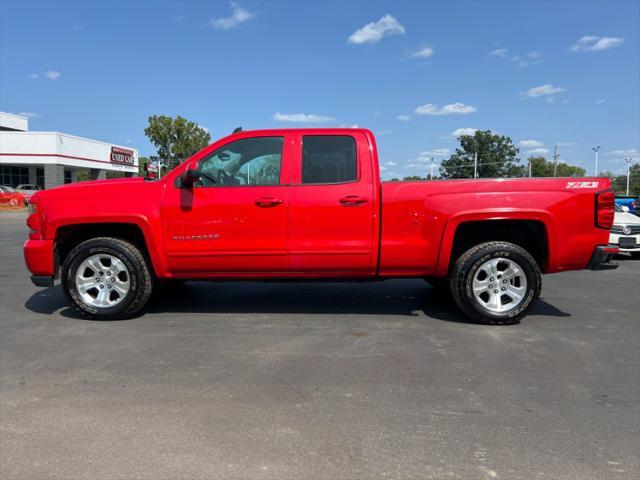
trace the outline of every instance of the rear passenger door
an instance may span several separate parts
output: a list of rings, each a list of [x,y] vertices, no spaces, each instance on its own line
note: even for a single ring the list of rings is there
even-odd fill
[[[357,132],[335,134],[298,134],[294,140],[295,144],[289,215],[289,251],[291,272],[308,272],[325,276],[341,275],[367,276],[375,274],[376,259],[374,253],[374,187],[371,164],[371,153],[365,135]]]

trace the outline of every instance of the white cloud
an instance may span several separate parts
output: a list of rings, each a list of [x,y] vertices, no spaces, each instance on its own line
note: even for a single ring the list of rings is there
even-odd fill
[[[549,149],[545,148],[535,148],[525,152],[525,154],[532,155],[545,155],[549,153]]]
[[[243,23],[255,17],[255,14],[239,6],[237,2],[231,0],[230,5],[232,11],[232,15],[228,17],[212,18],[209,20],[208,25],[216,29],[223,30],[228,30],[234,28]]]
[[[431,150],[420,152],[416,161],[420,162],[429,161],[433,157],[445,157],[450,155],[450,150],[446,148],[440,148]]]
[[[430,115],[434,116],[441,115],[464,114],[472,113],[476,111],[475,107],[456,102],[456,103],[444,105],[443,107],[439,107],[438,105],[429,103],[418,107],[415,109],[415,113],[419,115]]]
[[[630,158],[635,159],[640,157],[640,151],[637,149],[618,149],[607,153],[607,155],[613,157],[626,158]]]
[[[31,75],[30,73],[28,77],[31,79],[37,79],[39,78],[39,74],[35,73],[32,73]]]
[[[533,51],[528,54],[528,56],[529,58],[535,60],[539,59],[541,56],[540,52],[536,51]]]
[[[521,93],[523,95],[534,98],[544,96],[553,95],[558,93],[562,93],[568,91],[564,88],[550,84],[545,84],[540,86],[531,88]]]
[[[522,148],[536,148],[543,147],[544,143],[540,141],[536,140],[522,140],[518,145]]]
[[[452,137],[469,136],[473,136],[478,129],[469,127],[467,128],[459,128],[452,132],[451,135]]]
[[[490,56],[496,56],[501,57],[503,58],[507,56],[508,50],[509,49],[504,48],[500,48],[495,50],[494,50],[489,53]]]
[[[600,99],[595,102],[595,103],[599,105],[605,103],[606,101],[606,99]]]
[[[426,46],[418,49],[411,53],[408,58],[431,58],[434,53],[434,51],[432,47]]]
[[[398,121],[399,120],[405,122],[409,121],[411,117],[408,115],[404,115],[404,114],[396,117]]]
[[[40,116],[36,113],[32,112],[18,112],[16,115],[29,118],[34,118]]]
[[[273,119],[280,122],[303,123],[323,123],[332,122],[336,120],[334,117],[322,115],[301,113],[287,114],[278,112],[273,115]]]
[[[386,166],[397,166],[397,163],[393,161],[388,161],[383,164]]]
[[[387,14],[381,18],[376,22],[372,22],[357,30],[349,36],[348,43],[356,44],[356,45],[368,43],[376,43],[381,40],[384,36],[403,34],[405,33],[405,28],[399,23],[395,17]]]
[[[56,80],[61,77],[61,73],[58,71],[54,70],[50,70],[44,73],[44,75],[49,79],[52,80]]]
[[[573,146],[577,145],[577,142],[573,142],[572,141],[568,142],[558,142],[557,145],[560,146]]]
[[[614,48],[623,44],[625,39],[617,37],[604,37],[588,35],[579,39],[577,43],[569,49],[573,51],[600,51]]]

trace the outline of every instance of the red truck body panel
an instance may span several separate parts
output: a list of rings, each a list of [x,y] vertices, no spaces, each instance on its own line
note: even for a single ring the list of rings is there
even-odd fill
[[[28,268],[35,275],[56,275],[55,247],[61,229],[79,225],[120,224],[133,225],[141,231],[155,275],[161,278],[355,278],[446,276],[449,268],[457,227],[468,222],[492,220],[524,220],[538,222],[545,227],[548,257],[544,268],[547,273],[586,268],[596,245],[608,244],[609,230],[595,226],[595,193],[609,189],[609,179],[597,178],[504,179],[403,182],[380,182],[375,138],[367,129],[283,129],[242,132],[223,138],[202,150],[159,180],[151,182],[138,178],[77,183],[36,193],[31,199],[37,210],[29,220],[32,231],[24,249]],[[263,136],[281,136],[284,141],[279,185],[212,186],[207,188],[182,188],[176,183],[179,176],[215,150],[232,141]],[[356,141],[358,165],[357,181],[329,184],[301,184],[302,137],[306,135],[349,135]]]

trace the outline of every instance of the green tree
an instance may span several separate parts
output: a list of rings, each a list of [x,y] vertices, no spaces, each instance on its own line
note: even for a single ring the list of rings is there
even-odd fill
[[[211,140],[210,134],[206,130],[195,123],[180,116],[174,118],[162,115],[153,115],[148,118],[149,125],[144,131],[152,144],[156,147],[158,155],[167,165],[166,166],[170,168],[180,163],[209,144]]]
[[[520,161],[518,148],[514,147],[510,137],[494,134],[489,130],[483,131],[477,130],[474,135],[464,135],[459,137],[460,146],[450,158],[442,162],[441,169],[441,174],[444,179],[463,178],[473,178],[474,172],[474,156],[478,155],[477,177],[486,178],[524,176],[524,167],[517,165]]]
[[[610,171],[603,171],[598,175],[601,177],[607,177],[611,179],[611,187],[617,195],[626,195],[627,175],[625,174],[615,174]],[[629,195],[640,196],[640,163],[636,163],[630,166],[629,191]]]
[[[403,181],[412,181],[423,180],[427,180],[425,179],[427,178],[416,175],[413,175],[409,176],[405,176],[403,179]]]
[[[554,164],[552,161],[548,161],[543,157],[538,156],[534,157],[529,157],[527,163],[531,162],[531,167],[532,177],[553,177],[555,172],[555,176],[560,177],[578,177],[585,176],[586,172],[584,168],[564,163],[558,163],[556,168],[554,170]]]

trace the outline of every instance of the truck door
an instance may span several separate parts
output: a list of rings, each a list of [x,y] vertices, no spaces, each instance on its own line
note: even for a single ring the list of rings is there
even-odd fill
[[[296,147],[290,195],[289,220],[289,253],[292,272],[311,272],[329,276],[343,276],[351,274],[358,276],[375,275],[376,261],[374,251],[375,199],[371,165],[372,158],[366,137],[359,132],[341,133],[336,134],[297,134],[294,143]]]
[[[191,167],[200,170],[203,174],[193,188],[182,188],[178,185],[168,185],[163,204],[163,230],[166,258],[169,270],[178,275],[193,276],[208,276],[232,272],[246,275],[288,271],[287,240],[289,200],[287,182],[288,162],[291,157],[291,143],[286,136],[252,136],[231,141],[204,157]]]

